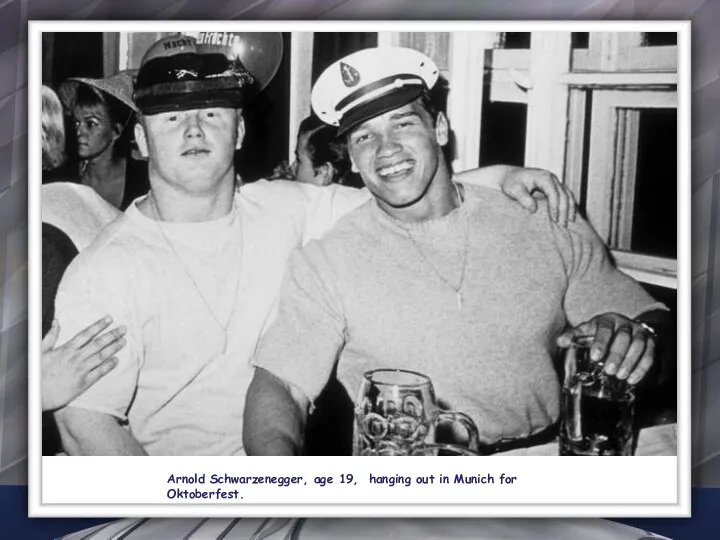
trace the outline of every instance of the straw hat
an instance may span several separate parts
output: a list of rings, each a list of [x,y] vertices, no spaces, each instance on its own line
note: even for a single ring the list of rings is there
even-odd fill
[[[71,111],[74,107],[78,85],[85,84],[113,97],[128,107],[134,112],[139,112],[132,99],[134,80],[137,70],[125,70],[109,77],[100,79],[77,77],[69,78],[61,84],[58,93],[65,107]]]

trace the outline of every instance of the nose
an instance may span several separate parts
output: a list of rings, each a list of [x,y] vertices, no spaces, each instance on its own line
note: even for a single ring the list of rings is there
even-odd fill
[[[401,150],[401,146],[394,137],[392,133],[387,133],[380,136],[378,143],[377,153],[379,157],[388,157],[393,155]]]
[[[185,119],[185,136],[188,138],[199,138],[204,137],[204,133],[202,129],[200,111],[191,111],[186,114]]]

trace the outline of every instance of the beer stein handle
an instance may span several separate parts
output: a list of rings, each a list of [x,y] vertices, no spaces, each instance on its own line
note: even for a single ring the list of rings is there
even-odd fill
[[[480,448],[479,439],[479,431],[473,420],[467,415],[463,413],[455,411],[440,411],[434,421],[436,428],[439,422],[448,422],[462,425],[468,434],[469,439],[468,444],[468,448],[472,451],[478,453]]]

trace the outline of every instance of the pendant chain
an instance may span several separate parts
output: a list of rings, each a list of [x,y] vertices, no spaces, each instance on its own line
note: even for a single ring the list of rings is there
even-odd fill
[[[440,280],[455,292],[458,308],[460,311],[463,306],[462,290],[466,276],[469,247],[469,228],[466,217],[462,214],[464,225],[464,238],[460,277],[457,286],[456,286],[442,274],[426,255],[411,233],[409,229],[406,228],[407,235],[413,245],[416,249],[423,260],[432,270]],[[464,201],[463,194],[458,184],[453,182],[457,196],[458,204],[461,205]]]
[[[165,242],[172,252],[180,264],[202,302],[213,320],[223,333],[223,353],[227,352],[228,338],[228,329],[234,315],[238,290],[240,281],[240,272],[238,269],[238,275],[236,279],[235,290],[233,296],[233,306],[231,311],[225,324],[222,324],[209,303],[192,274],[184,263],[182,258],[175,248],[172,242],[166,234],[161,224],[162,218],[154,193],[151,190],[150,195],[152,204],[151,205],[156,224]],[[239,267],[242,268],[242,261]]]

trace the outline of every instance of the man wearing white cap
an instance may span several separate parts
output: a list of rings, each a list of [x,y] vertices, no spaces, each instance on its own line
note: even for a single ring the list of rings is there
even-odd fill
[[[438,78],[437,68],[430,58],[410,49],[369,49],[352,54],[327,68],[313,88],[312,103],[317,115],[346,134],[353,170],[359,173],[375,198],[341,219],[331,232],[292,255],[287,267],[277,319],[265,335],[255,361],[258,368],[248,393],[245,415],[245,449],[252,454],[300,454],[307,414],[334,371],[350,396],[356,396],[365,371],[381,368],[414,370],[430,376],[442,406],[469,414],[478,426],[485,452],[499,451],[518,441],[530,444],[552,438],[559,411],[559,381],[550,358],[558,338],[564,344],[575,331],[595,334],[594,357],[608,354],[606,371],[634,384],[644,377],[653,364],[656,339],[650,326],[667,322],[665,307],[613,266],[599,237],[581,218],[564,229],[548,218],[546,212],[525,213],[495,191],[455,182],[441,149],[448,142],[449,128],[445,116],[434,108],[428,94]]]
[[[249,362],[267,325],[274,316],[278,292],[288,255],[293,249],[328,230],[339,216],[369,199],[367,193],[335,187],[322,190],[289,182],[259,182],[237,187],[233,164],[234,153],[244,141],[243,106],[274,77],[283,52],[280,34],[247,33],[206,40],[207,35],[167,37],[154,44],[144,56],[135,86],[134,100],[142,115],[135,135],[141,151],[148,155],[151,190],[148,196],[136,200],[69,268],[58,294],[57,313],[64,336],[71,335],[91,321],[108,314],[127,327],[127,344],[114,371],[57,414],[65,451],[72,454],[242,455],[242,421],[246,389],[254,372]]]

